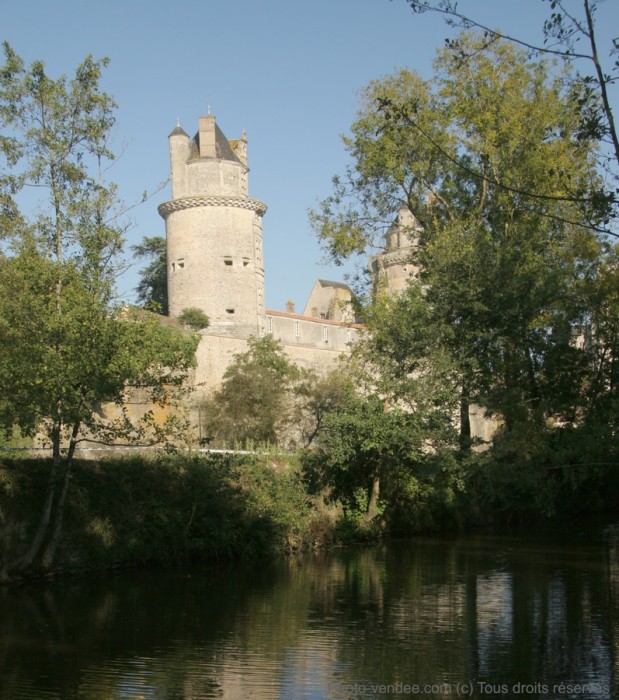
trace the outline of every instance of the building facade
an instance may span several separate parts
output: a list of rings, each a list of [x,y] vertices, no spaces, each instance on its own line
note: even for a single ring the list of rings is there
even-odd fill
[[[192,138],[178,125],[169,136],[172,198],[159,206],[158,211],[166,223],[169,314],[177,318],[185,308],[198,308],[208,316],[211,325],[203,331],[197,354],[196,387],[205,392],[217,387],[234,355],[247,349],[247,338],[269,334],[281,342],[288,357],[300,366],[320,371],[326,371],[342,353],[347,353],[362,329],[355,323],[350,304],[351,292],[345,284],[320,280],[316,282],[303,313],[297,313],[291,301],[285,311],[265,310],[265,281],[263,257],[263,217],[267,209],[266,204],[249,196],[247,152],[247,140],[244,133],[238,140],[228,140],[217,124],[213,115],[199,117],[197,134]]]

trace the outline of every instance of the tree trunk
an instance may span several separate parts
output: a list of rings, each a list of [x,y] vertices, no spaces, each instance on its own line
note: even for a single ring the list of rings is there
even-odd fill
[[[368,503],[364,521],[369,524],[377,514],[378,510],[378,504],[380,493],[380,470],[378,467],[372,478],[372,482],[368,491]]]
[[[65,502],[70,482],[73,458],[80,427],[80,422],[76,422],[73,427],[67,457],[67,461],[62,488],[55,511],[52,535],[44,552],[42,559],[42,566],[49,569],[53,563],[57,547],[61,537]]]
[[[61,426],[57,422],[52,429],[52,467],[48,479],[47,494],[37,529],[29,547],[25,554],[13,565],[10,568],[11,571],[21,572],[30,567],[38,554],[43,544],[47,532],[56,495],[57,484],[60,459],[60,446]]]
[[[471,448],[471,437],[470,410],[470,393],[468,385],[464,382],[461,389],[460,406],[460,422],[459,445],[461,452],[469,452]]]

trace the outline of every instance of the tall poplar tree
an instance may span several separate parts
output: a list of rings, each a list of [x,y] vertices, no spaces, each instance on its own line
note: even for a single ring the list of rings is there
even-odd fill
[[[0,68],[0,173],[1,231],[5,253],[0,259],[0,425],[8,430],[18,427],[24,435],[43,435],[52,446],[52,465],[40,522],[31,544],[16,568],[28,567],[37,561],[49,567],[59,540],[73,454],[79,441],[87,437],[108,442],[164,438],[167,426],[154,422],[151,410],[132,422],[124,406],[130,387],[142,388],[144,400],[168,404],[192,363],[197,339],[160,327],[157,322],[116,306],[114,282],[119,272],[124,228],[119,218],[116,188],[103,180],[102,174],[113,157],[109,144],[115,109],[114,99],[100,89],[101,74],[108,61],[87,57],[70,80],[63,76],[55,80],[48,75],[41,60],[28,67],[7,43],[4,44],[5,63]],[[115,402],[119,408],[114,419],[106,419],[104,403]]]

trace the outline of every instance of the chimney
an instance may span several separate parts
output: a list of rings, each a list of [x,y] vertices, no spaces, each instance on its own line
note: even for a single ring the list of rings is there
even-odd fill
[[[286,304],[286,311],[289,313],[294,314],[295,312],[295,304],[292,300],[288,300]]]
[[[217,158],[216,142],[215,117],[209,114],[210,115],[199,117],[199,142],[200,158]]]

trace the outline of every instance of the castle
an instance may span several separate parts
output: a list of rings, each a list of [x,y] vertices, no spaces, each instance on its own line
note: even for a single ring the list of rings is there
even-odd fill
[[[301,314],[297,313],[290,302],[286,311],[266,310],[264,302],[265,281],[262,242],[262,220],[267,208],[263,202],[249,197],[248,186],[247,141],[244,133],[239,140],[228,141],[211,114],[199,118],[198,133],[192,138],[178,125],[169,136],[172,198],[157,208],[166,225],[169,316],[176,319],[186,308],[198,308],[208,316],[210,323],[202,332],[196,355],[197,364],[191,384],[202,396],[219,387],[225,372],[235,355],[247,351],[249,338],[270,335],[281,343],[286,354],[297,366],[323,373],[329,370],[342,354],[348,353],[364,329],[354,321],[350,290],[345,284],[318,279]],[[421,225],[406,207],[402,207],[384,236],[385,250],[368,261],[375,285],[387,293],[398,294],[419,271],[411,259]],[[494,428],[479,409],[471,407],[472,434],[489,440]],[[140,417],[144,407],[139,391],[126,405],[130,416]],[[105,414],[115,415],[115,408],[106,407]],[[195,414],[191,420],[197,425],[200,418]],[[164,418],[166,409],[156,410]],[[81,451],[86,454],[90,448],[86,445]]]
[[[362,328],[353,319],[350,288],[341,283],[317,279],[303,313],[296,313],[291,302],[285,311],[265,310],[265,280],[263,258],[263,217],[267,209],[266,204],[249,196],[248,183],[247,140],[244,133],[238,140],[227,140],[213,115],[199,117],[198,131],[192,139],[179,125],[169,135],[172,198],[159,206],[158,211],[166,223],[169,315],[176,318],[185,308],[200,308],[208,317],[211,325],[203,331],[197,354],[197,368],[194,383],[204,391],[217,387],[234,355],[247,349],[247,338],[269,334],[281,343],[288,357],[299,366],[320,371],[328,369],[341,354],[348,352]]]

